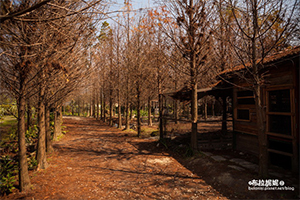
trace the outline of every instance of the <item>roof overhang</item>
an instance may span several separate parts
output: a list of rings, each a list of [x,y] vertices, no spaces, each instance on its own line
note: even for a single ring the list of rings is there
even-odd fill
[[[197,90],[198,100],[204,97],[205,96],[211,95],[216,97],[217,98],[224,96],[232,96],[232,92],[233,86],[222,82],[218,82],[218,84],[212,87],[202,88],[201,88]],[[176,99],[182,101],[190,101],[191,99],[191,90],[188,90],[187,87],[185,87],[180,90],[175,92],[167,93],[164,94],[164,95],[172,97],[174,99]]]

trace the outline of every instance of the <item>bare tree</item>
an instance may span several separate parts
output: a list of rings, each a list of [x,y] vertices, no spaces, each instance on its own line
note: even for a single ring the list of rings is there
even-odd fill
[[[177,50],[181,53],[181,57],[186,63],[182,66],[178,66],[178,70],[190,76],[189,88],[191,89],[191,105],[192,123],[191,146],[195,151],[197,148],[197,125],[198,117],[197,92],[199,77],[204,75],[209,69],[208,64],[209,57],[211,53],[211,48],[210,25],[211,17],[210,13],[213,9],[213,5],[211,1],[193,0],[184,1],[176,0],[171,0],[164,4],[170,13],[170,17],[165,20],[166,22],[163,27],[166,34],[174,44]]]

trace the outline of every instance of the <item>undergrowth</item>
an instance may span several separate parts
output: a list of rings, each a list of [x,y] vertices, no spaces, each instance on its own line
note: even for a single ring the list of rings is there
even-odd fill
[[[1,176],[0,183],[0,194],[2,195],[11,193],[14,188],[15,190],[14,184],[16,181],[16,176],[18,172],[17,167],[17,162],[10,156],[3,156],[0,160],[0,178]]]
[[[0,195],[8,194],[12,192],[13,189],[15,189],[14,185],[16,181],[16,178],[18,174],[18,137],[17,126],[12,126],[9,130],[5,139],[0,142],[0,146],[4,155],[0,159]],[[38,136],[38,129],[36,124],[28,129],[25,133],[25,140],[27,148],[27,152],[28,168],[33,171],[37,166],[37,162],[35,156],[35,147],[37,142]]]

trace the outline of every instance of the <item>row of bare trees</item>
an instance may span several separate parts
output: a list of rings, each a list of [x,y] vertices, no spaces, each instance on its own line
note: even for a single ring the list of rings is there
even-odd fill
[[[23,191],[30,189],[30,181],[28,173],[28,169],[25,140],[26,124],[25,118],[26,104],[28,113],[27,120],[27,126],[30,127],[30,110],[33,105],[38,111],[38,140],[36,156],[38,165],[37,170],[47,168],[46,152],[52,151],[51,140],[57,138],[61,132],[60,127],[61,122],[59,116],[61,104],[74,90],[78,88],[83,80],[89,76],[91,70],[88,67],[87,59],[81,59],[86,57],[86,40],[94,32],[93,27],[93,15],[104,8],[99,1],[66,1],[31,1],[1,1],[1,10],[0,17],[1,21],[0,34],[0,61],[1,85],[7,89],[17,100],[18,114],[18,133],[19,155],[19,182],[20,190]],[[52,139],[49,128],[50,118],[50,109],[55,110],[55,131]]]
[[[132,12],[132,8],[129,0],[125,1],[124,9],[113,25],[100,21],[106,6],[105,2],[95,0],[89,1],[78,0],[72,1],[45,0],[37,1],[27,1],[23,0],[12,3],[12,1],[1,1],[0,22],[0,62],[1,84],[17,99],[18,111],[19,157],[19,184],[22,191],[30,188],[26,155],[25,135],[26,127],[25,117],[26,105],[38,107],[38,119],[39,135],[37,153],[38,169],[47,168],[46,151],[51,151],[51,142],[49,128],[49,110],[55,108],[57,129],[54,135],[55,140],[60,125],[59,118],[61,106],[73,92],[72,98],[78,99],[78,94],[84,97],[80,102],[89,101],[91,115],[99,119],[107,120],[107,113],[110,125],[113,125],[113,111],[116,105],[118,109],[118,126],[125,124],[126,129],[130,129],[130,110],[134,107],[137,111],[137,123],[138,137],[141,133],[141,107],[147,104],[148,110],[148,123],[151,124],[151,100],[158,100],[160,118],[160,129],[163,130],[162,123],[163,93],[176,90],[185,86],[191,91],[191,109],[192,121],[191,148],[197,149],[197,138],[198,104],[197,89],[211,84],[218,73],[237,64],[243,64],[249,75],[237,74],[250,84],[248,89],[254,91],[258,121],[260,156],[260,175],[265,176],[267,172],[267,156],[264,111],[261,100],[261,91],[265,84],[264,77],[260,72],[264,69],[263,61],[265,57],[290,45],[299,42],[295,33],[299,32],[299,1],[267,0],[248,0],[244,1],[226,0],[177,0],[161,1],[160,7],[146,11]]]
[[[138,135],[140,135],[140,108],[148,102],[148,109],[152,99],[159,99],[159,109],[163,108],[161,98],[163,93],[185,86],[191,91],[191,108],[192,122],[191,147],[197,150],[197,138],[198,104],[197,89],[205,87],[213,82],[220,72],[238,65],[244,65],[245,71],[235,74],[249,84],[245,89],[254,91],[258,121],[257,125],[260,154],[259,175],[267,176],[267,140],[265,126],[265,112],[261,99],[262,89],[265,85],[263,72],[264,68],[264,58],[275,52],[299,43],[299,1],[267,0],[258,1],[254,0],[239,1],[233,0],[213,0],[209,1],[195,0],[170,0],[161,2],[159,7],[146,13],[141,11],[134,15],[130,13],[130,2],[126,0],[124,14],[112,27],[108,26],[109,32],[106,36],[105,42],[101,39],[92,51],[99,55],[94,61],[94,67],[98,69],[95,81],[101,85],[95,85],[97,99],[101,101],[102,110],[108,102],[110,110],[110,120],[112,120],[112,105],[117,103],[119,110],[119,128],[122,123],[120,107],[125,106],[124,116],[126,128],[129,128],[129,111],[132,104],[137,110],[137,125]]]
[[[97,40],[91,49],[91,65],[93,69],[93,73],[88,91],[91,95],[90,103],[92,112],[90,113],[96,118],[106,120],[112,125],[113,117],[113,108],[117,106],[118,118],[118,126],[120,129],[124,123],[125,129],[129,129],[133,107],[136,111],[138,137],[141,133],[141,107],[148,108],[148,124],[152,125],[152,100],[158,100],[162,104],[161,96],[163,92],[174,90],[174,82],[177,82],[177,88],[183,81],[184,77],[178,76],[174,69],[170,68],[170,63],[168,60],[168,41],[161,28],[157,26],[159,16],[161,13],[157,10],[150,10],[143,12],[132,14],[130,5],[127,1],[125,5],[125,10],[123,16],[123,20],[119,20],[116,24],[112,26],[106,22],[103,22]],[[108,110],[106,114],[105,107]]]

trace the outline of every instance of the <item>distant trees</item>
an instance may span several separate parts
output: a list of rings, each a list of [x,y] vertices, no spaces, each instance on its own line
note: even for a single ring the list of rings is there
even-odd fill
[[[157,19],[150,13],[135,13],[135,20],[129,17],[130,3],[126,1],[126,12],[124,13],[125,19],[119,20],[117,25],[112,27],[106,22],[103,23],[99,32],[98,42],[94,47],[96,60],[95,67],[100,69],[94,75],[100,74],[99,79],[101,91],[101,109],[107,109],[107,104],[109,104],[109,110],[113,110],[111,105],[118,105],[118,125],[121,129],[122,121],[122,110],[125,121],[125,129],[129,129],[132,112],[130,108],[134,108],[136,112],[137,128],[138,136],[141,136],[141,110],[147,103],[148,113],[148,122],[151,126],[151,99],[159,97],[158,93],[162,94],[164,85],[168,85],[166,79],[170,79],[168,74],[169,66],[163,61],[167,60],[164,50],[167,49],[167,43],[163,35],[162,30],[156,27]],[[110,125],[112,125],[112,115],[110,115]]]

